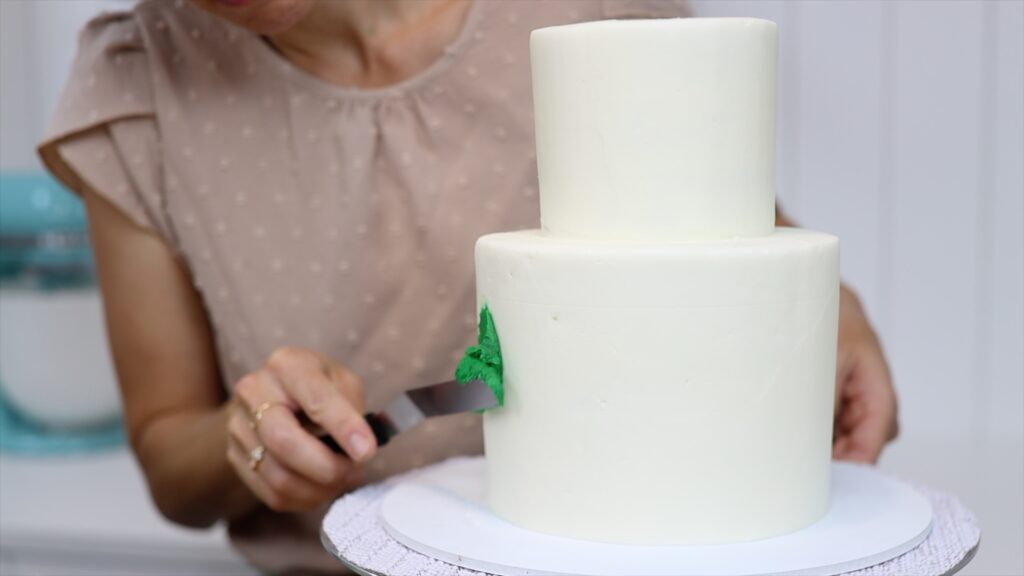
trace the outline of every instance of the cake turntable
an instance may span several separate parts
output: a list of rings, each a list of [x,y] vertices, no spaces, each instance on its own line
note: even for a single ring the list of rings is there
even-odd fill
[[[610,545],[536,533],[508,523],[491,513],[484,503],[486,465],[483,458],[457,458],[363,489],[337,501],[325,519],[322,533],[325,547],[341,560],[362,574],[397,576],[408,574],[466,575],[657,576],[719,576],[801,574],[827,575],[853,572],[864,576],[911,573],[936,576],[953,573],[969,561],[978,543],[979,534],[972,514],[948,496],[921,490],[870,467],[844,463],[832,464],[832,503],[825,517],[807,528],[780,537],[735,544],[707,546],[632,546]]]

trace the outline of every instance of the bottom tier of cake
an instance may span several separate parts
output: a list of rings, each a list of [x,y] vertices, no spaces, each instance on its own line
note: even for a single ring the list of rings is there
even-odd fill
[[[485,415],[485,440],[489,479],[489,503],[498,515],[527,529],[604,542],[647,545],[734,542],[775,536],[804,527],[821,517],[827,509],[838,312],[838,240],[829,234],[781,228],[770,236],[714,242],[647,245],[607,244],[556,238],[534,231],[489,235],[477,242],[478,298],[492,312],[501,345],[505,375],[506,405]]]

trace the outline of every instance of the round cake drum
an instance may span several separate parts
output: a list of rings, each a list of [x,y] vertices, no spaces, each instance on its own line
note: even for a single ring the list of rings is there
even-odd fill
[[[832,466],[831,505],[825,517],[808,528],[780,537],[738,544],[709,546],[653,547],[610,545],[541,534],[511,525],[490,512],[483,500],[485,467],[482,459],[464,468],[457,481],[405,483],[395,486],[383,499],[380,516],[390,536],[413,550],[454,565],[499,575],[674,576],[720,576],[769,574],[838,574],[878,564],[911,550],[926,538],[931,528],[932,511],[928,500],[910,487],[866,467],[837,463]]]

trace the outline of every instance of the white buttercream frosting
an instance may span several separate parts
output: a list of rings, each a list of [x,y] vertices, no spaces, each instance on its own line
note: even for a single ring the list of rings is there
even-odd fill
[[[643,544],[709,543],[755,539],[791,531],[818,519],[827,508],[838,293],[838,244],[834,236],[784,228],[764,238],[672,245],[614,245],[556,239],[534,231],[494,235],[481,238],[477,250],[479,300],[489,306],[499,331],[505,368],[505,407],[486,414],[485,431],[491,506],[504,518],[530,529],[602,541]]]
[[[535,31],[531,40],[543,230],[488,235],[478,241],[476,255],[479,305],[490,307],[500,339],[504,366],[505,406],[486,413],[484,431],[489,474],[489,504],[499,516],[529,529],[585,539],[628,544],[685,544],[731,542],[769,537],[804,527],[822,516],[827,508],[838,311],[838,241],[830,234],[774,227],[774,131],[776,32],[774,23],[750,19],[593,22]]]
[[[542,228],[557,235],[614,240],[678,240],[767,235],[774,225],[776,48],[776,25],[770,21],[747,18],[695,18],[683,19],[593,22],[535,30],[530,37]]]

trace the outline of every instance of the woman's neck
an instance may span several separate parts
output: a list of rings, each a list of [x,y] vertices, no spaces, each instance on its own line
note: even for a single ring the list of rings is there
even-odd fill
[[[334,84],[369,88],[393,84],[420,72],[436,60],[445,48],[459,35],[470,8],[470,0],[348,0],[340,2],[318,2],[305,18],[292,28],[268,38],[275,48],[296,65],[310,73]]]

